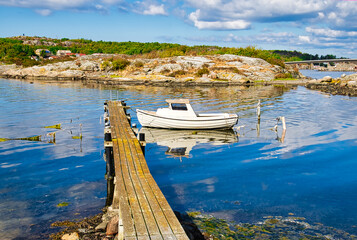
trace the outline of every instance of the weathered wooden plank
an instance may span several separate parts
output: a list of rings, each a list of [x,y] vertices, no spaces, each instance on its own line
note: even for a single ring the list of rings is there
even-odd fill
[[[151,239],[151,235],[150,237],[148,236],[139,236],[141,235],[137,236],[137,239],[140,240],[150,240]]]
[[[123,160],[125,157],[122,147],[122,139],[117,139],[116,144],[117,154],[115,154],[115,160],[116,172],[118,172],[117,177],[117,185],[120,192],[120,199],[119,203],[123,221],[124,235],[125,237],[136,236],[138,232],[145,234],[147,233],[144,222],[140,217],[141,215],[136,204],[135,196],[132,191],[132,187],[131,182],[126,179],[127,177],[126,164]],[[113,109],[114,115],[113,119],[116,123],[119,119],[116,113],[115,109]],[[120,131],[115,123],[114,126],[119,138]]]
[[[185,234],[187,233],[183,233],[179,234],[175,234],[175,235],[177,239],[178,240],[188,240],[189,239],[187,235]]]
[[[163,238],[161,234],[159,235],[150,235],[150,239],[153,240],[163,240]]]
[[[132,216],[134,223],[135,229],[137,234],[142,235],[148,235],[145,221],[136,195],[134,183],[133,183],[129,172],[128,163],[130,160],[125,152],[124,142],[127,141],[122,139],[118,139],[119,159],[119,165],[121,166],[121,170],[123,182],[125,186],[126,192],[128,196],[129,203]],[[126,226],[124,223],[124,236],[126,236]],[[118,131],[119,135],[121,132],[120,127]]]
[[[131,211],[129,203],[128,197],[123,179],[121,166],[118,162],[117,160],[116,161],[115,165],[116,177],[116,181],[115,190],[117,191],[119,207],[123,221],[124,231],[125,229],[125,234],[128,236],[136,236],[136,230],[135,232],[134,222],[131,215]],[[117,159],[120,159],[119,154],[119,149],[118,142],[116,141],[113,146],[113,154],[115,159]]]
[[[163,235],[164,240],[177,240],[176,236],[173,234],[171,235]]]
[[[130,140],[128,141],[124,141],[124,147],[127,158],[128,167],[131,179],[133,183],[134,189],[136,193],[138,202],[139,202],[144,219],[146,223],[146,226],[150,235],[153,234],[159,234],[159,228],[158,228],[152,211],[151,210],[150,205],[146,197],[145,193],[141,184],[140,179],[136,172],[134,168],[133,161],[133,156],[131,153],[129,145]]]
[[[133,183],[137,196],[146,224],[150,236],[155,235],[159,235],[160,233],[158,225],[153,213],[149,200],[146,194],[145,189],[149,188],[149,186],[142,186],[147,183],[141,179],[143,175],[140,171],[141,170],[136,168],[134,163],[137,156],[135,151],[133,154],[132,149],[133,141],[138,141],[127,133],[129,132],[124,133],[125,127],[130,127],[125,125],[125,123],[121,121],[118,125],[121,133],[122,133],[127,137],[127,140],[123,141],[124,145],[124,148],[126,155],[128,169],[130,169],[129,173]]]
[[[115,120],[114,120],[116,116],[114,115],[116,114],[115,107],[114,103],[111,101],[109,102],[108,103],[109,113],[109,117],[112,130],[112,139],[116,139],[117,137],[117,132],[115,130]]]
[[[151,219],[156,222],[160,230],[161,234],[172,234],[172,231],[169,224],[168,223],[154,195],[151,191],[150,187],[143,177],[141,177],[140,180],[141,188],[142,188],[144,192],[148,202],[148,206],[151,210],[150,211],[151,217],[150,215],[150,220],[147,221],[152,221]]]
[[[124,175],[125,181],[129,182],[130,192],[128,192],[131,197],[132,202],[130,200],[131,206],[135,209],[132,210],[134,219],[136,225],[137,233],[140,234],[145,234],[143,235],[149,234],[145,231],[149,231],[150,234],[159,232],[157,227],[154,223],[153,218],[150,219],[149,207],[147,205],[143,196],[142,190],[137,188],[138,183],[135,174],[131,173],[130,166],[132,161],[132,157],[128,149],[127,144],[127,139],[123,139],[122,142],[123,143],[122,148],[123,153],[121,160],[126,162],[123,165],[125,166],[125,170]],[[122,129],[119,123],[119,131],[123,137]],[[122,121],[118,122],[122,124]]]
[[[156,220],[158,221],[158,225],[162,234],[169,234],[173,232],[178,233],[185,233],[181,225],[173,212],[166,199],[159,188],[154,180],[151,175],[145,160],[143,156],[141,148],[136,138],[132,143],[132,148],[136,150],[136,152],[138,159],[136,163],[137,168],[137,172],[144,174],[145,181],[147,183],[143,185],[149,188],[145,188],[145,192],[148,197],[150,197],[150,204],[152,208],[155,215]],[[149,178],[146,178],[145,173],[148,173]],[[126,133],[126,134],[128,138],[128,133]]]
[[[137,236],[133,237],[129,237],[128,236],[124,237],[124,240],[137,240],[138,239]]]
[[[138,152],[136,151],[132,154],[135,156],[133,159],[135,162],[135,167],[137,171],[142,173],[141,176],[141,184],[145,192],[147,198],[149,199],[150,205],[154,214],[155,220],[156,220],[162,234],[164,235],[168,235],[173,234],[169,223],[166,218],[155,195],[150,185],[148,184],[157,184],[155,183],[149,183],[145,177],[144,173],[142,172],[142,168],[139,159]],[[135,145],[132,141],[131,147],[135,150],[136,150]],[[141,150],[139,153],[143,154],[142,153]]]
[[[163,212],[164,212],[166,218],[169,223],[171,228],[174,233],[185,234],[185,233],[181,225],[177,219],[176,216],[172,210],[166,199],[159,188],[154,179],[151,175],[144,157],[142,154],[138,154],[139,160],[140,160],[140,164],[143,169],[144,174],[146,179],[150,186],[152,191],[157,199]],[[136,147],[137,151],[139,152],[142,150],[137,142]]]

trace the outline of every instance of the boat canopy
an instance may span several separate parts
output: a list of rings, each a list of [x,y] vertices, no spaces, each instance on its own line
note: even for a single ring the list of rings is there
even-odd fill
[[[166,99],[165,101],[170,104],[174,103],[189,104],[189,99]]]

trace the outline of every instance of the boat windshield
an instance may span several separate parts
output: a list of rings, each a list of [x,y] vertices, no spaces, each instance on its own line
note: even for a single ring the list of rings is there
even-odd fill
[[[171,103],[171,106],[172,110],[177,110],[186,111],[188,110],[186,104],[182,103]]]

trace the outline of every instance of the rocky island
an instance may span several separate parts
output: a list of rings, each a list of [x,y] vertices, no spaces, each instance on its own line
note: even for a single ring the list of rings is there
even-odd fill
[[[228,85],[242,85],[263,84],[267,85],[284,84],[305,85],[311,89],[318,89],[336,94],[356,96],[356,75],[335,79],[329,78],[318,80],[309,80],[299,72],[298,68],[291,65],[285,65],[282,57],[272,51],[257,49],[253,47],[239,48],[226,48],[210,46],[196,46],[190,47],[177,44],[145,43],[126,42],[122,43],[85,40],[54,39],[34,37],[20,37],[0,39],[3,44],[0,49],[3,56],[0,60],[0,77],[22,79],[72,80],[111,85],[118,85],[122,84],[131,85],[157,85],[161,86],[180,85],[200,85],[205,86]]]
[[[54,63],[41,66],[24,67],[14,65],[0,65],[0,76],[7,78],[34,79],[44,78],[50,79],[87,80],[107,84],[163,84],[194,84],[201,85],[215,83],[244,84],[258,82],[268,82],[276,79],[289,78],[301,78],[302,76],[298,71],[291,68],[284,68],[280,66],[271,64],[262,59],[229,54],[221,55],[191,56],[182,56],[163,58],[153,58],[153,59],[114,54],[96,54],[78,57],[74,60]]]

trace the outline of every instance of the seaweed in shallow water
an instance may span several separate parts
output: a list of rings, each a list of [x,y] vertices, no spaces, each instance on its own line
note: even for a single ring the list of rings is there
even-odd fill
[[[48,126],[44,126],[44,128],[48,128],[61,129],[61,124],[56,124],[54,125]]]
[[[321,224],[315,224],[311,225],[303,220],[306,220],[303,218],[290,216],[285,218],[281,217],[270,217],[264,221],[253,224],[249,223],[240,223],[238,224],[221,219],[216,218],[196,212],[192,212],[188,214],[201,231],[207,238],[216,240],[221,239],[290,239],[310,239],[319,240],[342,239],[357,239],[357,237],[342,230],[337,229],[325,226]]]
[[[22,138],[0,138],[0,142],[2,142],[14,140],[20,140],[35,141],[41,141],[41,135],[39,135],[37,136],[28,137]]]

